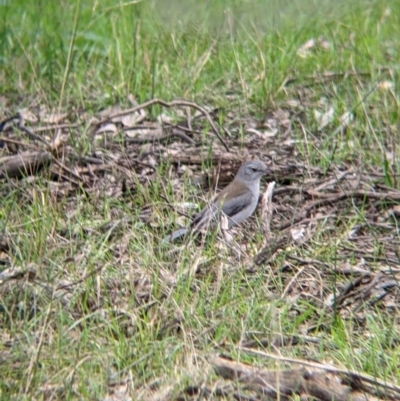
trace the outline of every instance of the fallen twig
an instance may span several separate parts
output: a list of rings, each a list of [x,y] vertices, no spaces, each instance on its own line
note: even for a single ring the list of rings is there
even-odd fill
[[[323,193],[316,191],[312,189],[304,190],[309,195],[313,197],[321,198],[329,202],[339,201],[346,198],[352,198],[356,197],[361,198],[369,198],[379,200],[400,201],[400,191],[394,191],[382,193],[378,192],[366,191],[360,190],[350,191],[346,191],[330,193]]]
[[[33,132],[39,132],[55,130],[70,128],[76,128],[83,125],[82,123],[72,123],[70,124],[66,123],[64,124],[52,125],[41,127],[37,127],[32,129]]]
[[[354,371],[338,368],[334,366],[325,364],[298,359],[293,358],[289,358],[276,355],[253,349],[242,347],[238,347],[239,350],[247,353],[265,358],[276,360],[282,362],[291,363],[295,363],[300,365],[323,370],[334,373],[339,374],[346,376],[353,381],[358,380],[364,381],[375,386],[379,386],[383,388],[394,392],[400,395],[400,387],[394,384],[382,381],[369,375]]]
[[[25,127],[23,115],[20,113],[18,113],[18,120],[19,118],[18,124],[18,128],[22,131],[26,133],[31,139],[36,140],[42,143],[46,146],[46,149],[50,151],[51,149],[51,145],[45,139],[40,136],[36,134],[30,129],[26,127]]]
[[[288,396],[304,394],[308,396],[315,397],[322,401],[349,401],[349,392],[350,388],[335,377],[328,377],[324,372],[312,371],[303,368],[280,370],[270,370],[245,364],[220,357],[216,357],[212,359],[212,363],[217,374],[227,379],[242,383],[247,387],[261,394],[268,399],[281,399],[288,400]]]
[[[20,177],[24,175],[31,175],[37,171],[52,160],[52,156],[50,152],[44,151],[46,152],[27,152],[21,153],[11,156],[7,156],[0,158],[0,178],[11,178]]]
[[[261,220],[262,222],[262,228],[265,240],[268,241],[271,237],[270,222],[272,217],[273,209],[272,204],[272,200],[274,189],[276,184],[274,181],[269,183],[267,189],[264,193],[261,200],[262,214]]]
[[[96,128],[106,123],[114,118],[123,116],[128,115],[156,104],[169,108],[176,107],[190,107],[199,111],[204,115],[212,128],[215,134],[221,143],[224,147],[226,151],[230,151],[229,150],[228,146],[220,135],[217,128],[212,120],[210,115],[207,110],[197,104],[196,103],[182,100],[176,100],[169,102],[164,101],[159,99],[152,99],[140,105],[134,107],[111,115],[104,119],[99,121],[96,125]]]
[[[172,128],[170,132],[164,134],[153,136],[126,138],[125,141],[127,143],[147,143],[157,141],[162,142],[172,137],[178,137],[185,141],[186,142],[192,145],[196,143],[193,139],[188,136],[183,132],[180,132],[180,128]]]

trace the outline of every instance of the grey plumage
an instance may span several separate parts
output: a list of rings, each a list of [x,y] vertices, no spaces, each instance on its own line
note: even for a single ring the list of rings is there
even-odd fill
[[[228,227],[230,228],[241,223],[253,214],[257,206],[259,196],[260,180],[263,175],[270,171],[261,160],[253,160],[245,163],[241,166],[233,181],[226,187],[207,205],[193,219],[189,227],[179,229],[164,238],[164,241],[171,242],[185,235],[188,231],[197,232],[208,227],[213,227],[219,223],[221,210],[228,218]]]

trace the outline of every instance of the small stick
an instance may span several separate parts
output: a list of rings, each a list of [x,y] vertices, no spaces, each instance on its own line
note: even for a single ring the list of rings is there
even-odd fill
[[[262,197],[261,203],[262,209],[262,229],[265,239],[267,240],[271,238],[270,222],[272,217],[273,210],[272,205],[272,198],[276,182],[273,181],[269,183],[267,188]]]
[[[31,130],[24,125],[24,119],[21,113],[18,113],[18,120],[19,118],[18,124],[18,128],[22,131],[26,133],[29,137],[33,139],[41,142],[46,145],[47,150],[51,150],[51,146],[45,139],[40,136],[36,134]]]
[[[124,116],[138,111],[149,107],[153,105],[158,104],[164,107],[170,108],[178,106],[186,107],[190,107],[201,112],[206,118],[215,134],[223,146],[224,146],[225,150],[229,152],[229,148],[223,139],[220,135],[217,128],[212,120],[210,115],[207,110],[196,103],[182,100],[176,100],[169,102],[164,101],[159,99],[152,99],[140,105],[134,107],[111,115],[104,119],[99,121],[95,126],[98,127],[112,119],[118,117]]]

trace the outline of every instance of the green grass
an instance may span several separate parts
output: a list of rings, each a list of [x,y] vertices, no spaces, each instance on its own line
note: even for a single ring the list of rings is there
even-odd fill
[[[285,250],[269,264],[249,274],[241,263],[230,264],[227,250],[216,248],[211,240],[201,247],[192,242],[175,252],[159,247],[160,238],[173,226],[176,216],[166,211],[166,197],[171,203],[193,199],[200,191],[187,178],[180,193],[168,182],[168,161],[157,167],[157,179],[146,185],[138,181],[127,196],[114,198],[105,191],[94,196],[78,190],[73,196],[53,197],[46,177],[31,182],[3,181],[9,191],[0,190],[0,232],[11,238],[10,265],[17,267],[35,266],[36,278],[0,283],[0,399],[101,399],[124,382],[131,399],[149,399],[150,389],[160,392],[169,385],[175,395],[188,384],[213,383],[214,376],[205,369],[208,355],[223,353],[241,360],[275,369],[275,363],[244,355],[235,347],[247,339],[269,340],[279,337],[300,336],[312,325],[316,343],[301,342],[281,352],[291,357],[324,361],[399,383],[398,311],[393,318],[373,304],[366,319],[343,318],[309,298],[296,299],[298,292],[314,294],[315,288],[299,289],[303,279],[318,270],[320,291],[327,296],[342,278],[323,271],[317,266],[294,267],[285,259],[286,252],[336,265],[339,245],[350,245],[345,237],[349,229],[365,222],[368,205],[350,203],[347,210],[341,210],[334,232],[326,231],[322,221],[310,247]],[[298,159],[325,172],[333,165],[350,166],[363,171],[377,170],[383,174],[382,183],[399,190],[398,126],[399,110],[398,68],[400,61],[400,2],[396,0],[355,2],[272,1],[141,1],[129,3],[110,1],[41,2],[0,0],[0,93],[8,103],[0,102],[1,120],[22,108],[33,105],[69,111],[72,120],[83,109],[90,115],[117,102],[129,108],[129,93],[140,103],[155,97],[165,100],[182,98],[222,109],[221,121],[229,121],[229,111],[261,118],[267,110],[287,109],[288,100],[304,101],[303,129],[296,126],[293,131]],[[89,155],[97,147],[85,127],[71,131],[70,144],[79,155]],[[334,108],[334,123],[319,132],[314,110],[325,111],[320,98]],[[314,47],[304,59],[296,52],[310,38],[325,38],[330,48]],[[352,110],[356,120],[344,131],[336,131],[341,114]],[[261,238],[252,238],[249,254],[260,249]],[[139,218],[142,210],[150,205],[151,215],[147,222]],[[132,219],[113,228],[109,223],[125,217]],[[204,149],[212,153],[213,145],[204,134]],[[318,82],[328,72],[344,75]],[[394,85],[389,89],[378,87],[383,81]],[[299,277],[291,284],[286,275]],[[212,166],[211,160],[204,160],[204,168]],[[160,108],[151,109],[152,116],[157,116]],[[267,352],[275,352],[273,345],[266,346]],[[370,226],[374,236],[380,230]],[[379,256],[379,241],[374,247]]]

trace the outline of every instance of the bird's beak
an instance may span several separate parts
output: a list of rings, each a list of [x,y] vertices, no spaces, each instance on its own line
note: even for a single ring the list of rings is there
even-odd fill
[[[267,167],[262,170],[264,175],[268,175],[272,174],[272,170]]]

